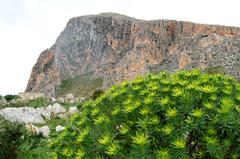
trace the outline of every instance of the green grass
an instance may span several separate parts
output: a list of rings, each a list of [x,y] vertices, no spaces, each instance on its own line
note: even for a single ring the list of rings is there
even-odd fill
[[[17,159],[49,159],[51,158],[49,149],[47,145],[48,143],[47,139],[40,139],[38,144],[37,147],[35,147],[24,153],[20,155],[19,155]],[[23,145],[26,146],[26,149],[30,149],[27,147],[30,145],[25,144],[27,145]]]
[[[78,75],[72,78],[70,78],[66,80],[64,80],[60,86],[57,91],[58,96],[63,96],[69,93],[71,93],[76,97],[88,97],[96,90],[101,88],[102,87],[103,79],[101,78],[94,78],[93,76],[93,72],[90,72],[82,75]]]
[[[28,102],[28,106],[35,107],[33,108],[43,107],[48,105],[48,103],[45,98],[41,97],[33,100],[31,100]]]

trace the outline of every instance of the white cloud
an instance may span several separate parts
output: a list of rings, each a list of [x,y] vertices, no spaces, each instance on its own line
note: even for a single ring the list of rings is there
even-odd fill
[[[217,24],[236,26],[240,26],[239,15],[240,15],[239,4],[238,0],[203,0],[199,1],[189,0],[110,0],[0,0],[0,70],[1,74],[0,79],[0,94],[17,93],[21,91],[24,91],[32,68],[41,52],[42,51],[54,44],[55,40],[59,34],[64,28],[68,20],[72,17],[89,14],[97,14],[103,12],[115,12],[142,19],[171,19],[192,21],[200,23]]]

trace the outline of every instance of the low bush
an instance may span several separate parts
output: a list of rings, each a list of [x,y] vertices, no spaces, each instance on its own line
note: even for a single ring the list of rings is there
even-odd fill
[[[20,123],[15,122],[11,122],[1,117],[0,118],[0,159],[25,159],[27,155],[28,156],[33,155],[34,150],[39,149],[39,144],[42,139],[42,137],[41,136],[30,133],[27,131],[25,125]],[[46,155],[46,152],[42,154]],[[45,148],[46,146],[48,144],[45,144]]]
[[[91,97],[91,99],[95,100],[96,99],[101,96],[104,92],[103,90],[98,90],[94,91],[94,92]]]
[[[0,158],[3,159],[16,159],[17,156],[19,152],[21,144],[24,142],[26,134],[27,133],[25,128],[23,124],[15,123],[10,122],[6,120],[1,117],[0,120]]]
[[[47,146],[47,143],[46,139],[43,139],[42,136],[35,135],[31,135],[24,143],[25,144],[22,144],[20,149],[21,153],[18,154],[17,159],[51,159],[49,152],[49,150]]]
[[[216,159],[240,158],[240,85],[234,78],[217,74],[210,75],[201,73],[198,69],[190,71],[182,71],[172,74],[162,72],[156,75],[149,75],[145,78],[139,77],[133,81],[127,82],[123,82],[120,86],[115,86],[94,101],[88,101],[83,106],[81,115],[76,115],[72,117],[70,123],[63,132],[58,135],[58,137],[51,142],[50,147],[53,152],[53,158],[57,158],[114,159],[153,159],[203,158]]]
[[[19,98],[19,96],[18,95],[14,95],[8,94],[10,95],[5,95],[4,98],[8,101],[15,100]]]

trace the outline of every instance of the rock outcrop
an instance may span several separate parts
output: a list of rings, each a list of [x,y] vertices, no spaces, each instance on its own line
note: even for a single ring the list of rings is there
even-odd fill
[[[19,107],[21,108],[7,107],[9,108],[0,109],[0,116],[3,116],[4,118],[13,122],[19,122],[28,124],[29,123],[40,124],[45,123],[45,122],[41,114],[42,113],[38,111],[34,108],[30,107]]]
[[[46,122],[55,118],[65,118],[65,119],[72,116],[73,114],[78,113],[79,113],[78,108],[75,106],[70,107],[68,111],[66,111],[66,109],[64,107],[57,103],[52,104],[54,105],[49,105],[46,107],[32,108],[34,107],[17,107],[19,108],[13,107],[9,107],[1,109],[0,110],[0,116],[1,116],[10,121],[14,122],[18,122],[28,124],[42,124]]]
[[[37,62],[33,68],[27,87],[26,91],[37,92],[42,92],[49,96],[57,96],[60,87],[63,81],[80,75],[91,74],[90,78],[103,78],[101,89],[105,89],[112,85],[125,80],[133,79],[136,75],[163,70],[175,71],[179,69],[202,68],[222,68],[225,72],[234,76],[240,79],[240,28],[214,25],[194,24],[194,23],[170,20],[160,20],[148,21],[136,19],[122,15],[111,13],[105,13],[103,14],[77,17],[70,19],[66,27],[57,39],[55,44],[49,49],[42,52]]]
[[[23,100],[33,100],[39,98],[45,98],[44,94],[43,93],[31,92],[22,92],[18,93],[18,96]]]

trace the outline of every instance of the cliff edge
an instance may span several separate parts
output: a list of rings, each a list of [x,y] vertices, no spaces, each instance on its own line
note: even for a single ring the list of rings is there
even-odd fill
[[[76,95],[87,96],[97,89],[105,89],[112,85],[122,81],[132,79],[136,76],[150,72],[156,72],[163,70],[174,71],[180,69],[202,68],[203,69],[216,68],[221,70],[240,79],[240,28],[214,25],[195,24],[190,22],[186,22],[170,20],[163,20],[145,21],[114,13],[104,13],[97,15],[81,16],[70,19],[64,31],[60,34],[55,43],[51,48],[42,52],[32,70],[26,91],[29,92],[42,92],[49,96],[57,96],[66,92],[71,91]]]

